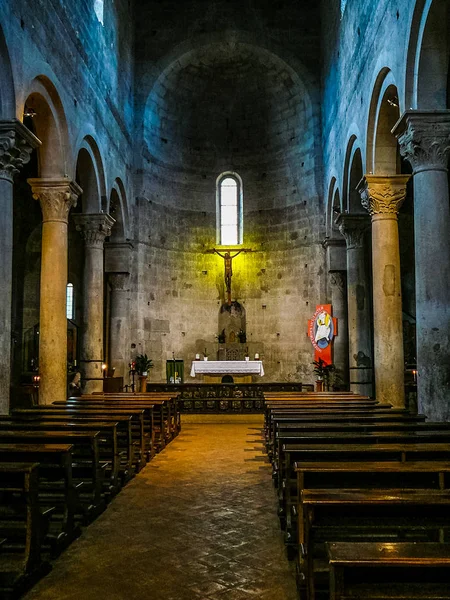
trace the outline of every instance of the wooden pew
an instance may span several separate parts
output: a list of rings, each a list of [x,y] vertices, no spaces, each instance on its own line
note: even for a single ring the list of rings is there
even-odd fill
[[[47,522],[48,514],[42,514],[39,508],[38,497],[38,465],[31,463],[0,463],[0,537],[3,541],[0,556],[0,597],[6,600],[17,596],[36,580],[50,571],[50,566],[48,562],[42,560],[41,553],[41,544],[47,532]]]
[[[147,402],[132,401],[128,402],[101,399],[88,400],[77,398],[79,399],[70,399],[67,401],[60,401],[54,402],[51,406],[55,408],[93,409],[100,410],[104,410],[106,415],[119,410],[139,410],[143,411],[143,429],[145,453],[145,458],[146,462],[151,459],[159,448],[159,444],[156,434],[157,429],[154,419],[154,405]]]
[[[134,403],[149,406],[153,406],[154,416],[154,424],[158,445],[158,449],[162,449],[171,439],[177,435],[181,429],[181,424],[180,413],[178,409],[178,396],[166,393],[123,393],[121,394],[90,394],[75,398],[69,398],[69,401],[77,401],[84,400],[97,401],[101,400],[110,403],[130,404]]]
[[[287,444],[284,449],[285,463],[284,467],[281,471],[282,480],[279,485],[279,515],[286,531],[285,539],[288,545],[297,545],[296,530],[296,506],[298,502],[297,484],[295,466],[304,462],[319,461],[329,462],[334,461],[344,462],[353,461],[397,461],[404,462],[411,460],[450,460],[450,443],[407,441],[412,438],[407,438],[399,444],[397,437],[392,439],[388,437],[381,442],[377,443],[336,443],[340,438],[334,438],[333,443],[323,444]]]
[[[114,421],[108,422],[97,421],[91,422],[73,422],[36,419],[38,420],[24,419],[11,417],[8,419],[0,420],[0,436],[3,432],[28,431],[37,431],[44,432],[48,431],[61,432],[69,432],[73,431],[84,432],[100,432],[99,456],[101,463],[106,462],[105,477],[105,484],[104,493],[114,495],[119,491],[122,484],[120,477],[120,456],[118,442],[118,429],[119,423]]]
[[[5,416],[0,415],[0,431],[13,431],[23,429],[27,430],[80,431],[92,432],[99,431],[101,436],[105,436],[105,443],[100,446],[100,459],[104,460],[103,448],[113,456],[113,463],[109,483],[112,493],[119,490],[121,486],[133,476],[134,451],[132,437],[131,416],[117,416],[113,417],[105,416],[99,421],[97,417],[71,416],[69,421],[66,415],[57,415],[49,414],[41,415],[36,413],[25,417],[16,414]],[[110,438],[110,449],[107,443]],[[118,479],[116,474],[118,468]]]
[[[277,437],[277,433],[281,432],[301,430],[303,424],[310,423],[337,423],[362,424],[387,422],[396,423],[424,423],[426,418],[424,415],[412,415],[403,411],[398,411],[391,409],[379,411],[372,409],[356,412],[336,409],[327,411],[323,413],[314,411],[297,412],[289,415],[276,413],[271,416],[271,424],[268,434],[267,446],[269,452],[273,444]]]
[[[98,420],[102,420],[107,417],[132,417],[132,431],[133,441],[136,450],[134,466],[137,472],[141,470],[146,463],[147,447],[151,440],[145,434],[144,417],[145,409],[134,409],[130,408],[118,409],[109,407],[105,408],[92,406],[75,407],[71,407],[49,405],[45,406],[41,406],[30,409],[16,409],[11,414],[33,419],[38,415],[47,418],[48,415],[64,416],[68,421],[75,417],[88,418],[93,418]]]
[[[21,431],[0,431],[0,444],[7,444],[18,443],[42,445],[49,444],[71,444],[73,448],[72,459],[72,474],[75,485],[82,484],[78,495],[84,516],[89,522],[103,511],[106,505],[104,489],[104,466],[100,463],[99,452],[100,435],[98,431],[92,432],[58,431]]]
[[[75,515],[78,504],[77,491],[74,486],[72,478],[72,444],[54,444],[0,443],[0,463],[24,462],[39,463],[38,502],[42,513],[46,513],[49,509],[53,510],[49,525],[49,529],[46,541],[52,556],[56,556],[76,537],[80,534],[80,530],[75,523]]]
[[[363,543],[334,542],[326,544],[330,570],[330,600],[343,600],[357,597],[369,600],[413,598],[419,600],[435,600],[450,597],[450,544],[403,542],[371,542]]]
[[[313,548],[322,528],[327,530],[327,541],[336,541],[329,538],[333,522],[330,505],[343,507],[350,497],[353,506],[358,505],[358,510],[351,511],[351,518],[360,519],[365,495],[369,498],[365,506],[401,506],[401,513],[396,516],[406,518],[406,505],[417,506],[417,497],[421,498],[421,511],[415,512],[413,517],[402,528],[408,530],[417,527],[417,519],[424,510],[424,500],[429,507],[432,498],[436,498],[433,506],[446,501],[445,518],[445,528],[450,527],[450,514],[447,509],[450,504],[450,492],[446,487],[450,470],[450,461],[420,461],[402,462],[398,461],[372,462],[335,462],[299,463],[296,467],[299,498],[297,511],[298,515],[299,569],[305,576],[309,600],[314,600],[315,594]],[[343,513],[339,512],[333,523],[339,536],[357,536],[359,541],[368,535],[380,534],[384,524],[382,520],[383,513],[375,515],[370,512],[362,515],[361,525],[356,524],[352,530],[350,520],[342,521]],[[389,517],[384,535],[391,535],[400,526]],[[324,511],[324,521],[319,523],[318,497],[322,503],[322,507],[328,502],[328,510]],[[377,516],[376,521],[370,524],[367,531],[367,519]],[[434,530],[442,531],[442,526],[434,526]],[[426,489],[422,494],[418,487]],[[423,523],[418,531],[423,531]],[[436,517],[436,508],[432,517]]]
[[[322,423],[306,423],[299,425],[297,429],[277,430],[276,439],[274,445],[273,460],[278,460],[282,445],[289,443],[297,443],[298,440],[303,440],[306,434],[312,437],[314,433],[319,437],[329,434],[331,439],[334,433],[339,433],[340,437],[342,433],[369,434],[382,434],[386,431],[388,436],[397,433],[411,433],[420,434],[433,433],[441,431],[446,435],[450,432],[450,424],[441,422],[384,422],[359,424],[357,423],[341,423],[326,422]]]

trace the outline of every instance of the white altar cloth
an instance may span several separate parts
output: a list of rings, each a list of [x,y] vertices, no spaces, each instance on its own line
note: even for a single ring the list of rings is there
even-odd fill
[[[264,370],[262,361],[206,361],[200,360],[192,362],[191,371],[190,376],[194,377],[198,374],[205,374],[212,375],[216,374],[221,375],[227,374],[236,375],[247,375],[256,374],[264,377]]]

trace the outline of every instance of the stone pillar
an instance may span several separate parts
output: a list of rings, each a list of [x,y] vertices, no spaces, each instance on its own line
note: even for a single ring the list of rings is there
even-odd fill
[[[110,332],[109,337],[110,347],[109,354],[110,366],[115,368],[115,376],[120,376],[124,377],[124,383],[128,381],[128,366],[130,358],[130,342],[129,335],[130,325],[129,321],[130,309],[130,277],[129,273],[109,273],[108,280],[111,288],[110,303]]]
[[[373,392],[372,375],[372,354],[371,333],[370,296],[368,279],[366,271],[363,234],[369,225],[369,220],[365,215],[351,214],[342,214],[337,218],[336,223],[347,244],[347,291],[348,313],[349,359],[350,390],[365,395],[372,396]]]
[[[82,193],[81,188],[67,177],[57,178],[33,179],[28,180],[33,192],[33,197],[40,202],[43,216],[41,273],[40,286],[40,328],[39,351],[39,370],[41,378],[39,394],[39,403],[49,404],[56,400],[64,400],[67,396],[67,329],[66,306],[66,291],[68,272],[68,242],[67,235],[69,210],[76,205],[78,196]]]
[[[450,420],[450,225],[449,195],[447,170],[450,151],[450,111],[420,111],[408,110],[396,125],[393,132],[398,138],[401,153],[413,166],[416,281],[417,368],[418,372],[418,408],[432,420]]]
[[[334,340],[333,345],[333,361],[336,366],[341,380],[339,384],[346,389],[348,389],[349,376],[348,369],[348,358],[349,354],[348,343],[347,295],[347,260],[346,243],[343,237],[331,237],[324,240],[322,245],[326,251],[326,261],[328,274],[329,288],[329,299],[333,307],[333,314],[338,320],[338,334]]]
[[[331,302],[333,309],[333,316],[337,318],[338,328],[337,326],[338,334],[334,339],[334,346],[333,350],[334,356],[333,360],[340,378],[342,387],[348,388],[349,352],[348,337],[347,302],[347,282],[346,271],[335,271],[329,273],[329,280],[331,291]]]
[[[83,289],[83,321],[81,343],[80,361],[82,380],[82,393],[92,393],[98,391],[103,391],[103,380],[102,363],[104,362],[103,351],[104,315],[104,238],[111,235],[111,229],[115,221],[110,215],[101,213],[102,214],[74,214],[73,216],[76,226],[85,242],[85,255]]]
[[[9,410],[11,370],[11,326],[12,304],[12,269],[13,247],[13,178],[23,165],[29,161],[32,150],[40,145],[40,141],[18,120],[14,119],[0,122],[0,279],[2,287],[0,297],[0,414],[7,414]]]
[[[400,175],[384,176],[366,175],[358,186],[363,205],[371,216],[372,224],[373,305],[374,323],[374,352],[375,386],[376,397],[379,402],[389,403],[398,408],[405,408],[403,332],[399,242],[398,227],[398,212],[406,196],[406,186],[410,176]]]

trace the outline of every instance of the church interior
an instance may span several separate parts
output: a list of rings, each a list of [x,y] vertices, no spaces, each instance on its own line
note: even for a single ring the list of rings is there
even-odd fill
[[[252,600],[450,599],[450,177],[450,0],[433,0],[0,0],[0,392],[0,599]]]

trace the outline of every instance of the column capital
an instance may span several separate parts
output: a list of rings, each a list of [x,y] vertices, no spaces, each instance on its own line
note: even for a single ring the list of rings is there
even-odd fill
[[[108,281],[113,291],[129,291],[129,285],[130,277],[129,273],[108,273]]]
[[[33,198],[40,202],[43,218],[43,222],[59,222],[68,223],[68,217],[70,209],[76,206],[78,197],[82,194],[82,190],[78,184],[67,177],[51,178],[28,179],[28,182],[32,189]]]
[[[332,248],[338,248],[344,246],[345,246],[345,239],[343,238],[325,238],[322,243],[322,247],[325,249]]]
[[[103,248],[105,238],[111,235],[111,230],[116,221],[108,213],[96,213],[90,214],[86,213],[84,214],[73,214],[73,218],[76,226],[77,231],[79,231],[87,247],[99,248]]]
[[[427,170],[447,170],[450,151],[450,110],[443,111],[433,110],[414,110],[410,109],[405,112],[391,131],[398,139],[402,156],[407,159],[413,168],[414,173]]]
[[[341,213],[336,220],[336,225],[338,226],[339,230],[346,240],[347,249],[363,247],[363,235],[370,225],[370,222],[368,216],[364,214],[357,214]]]
[[[406,197],[406,187],[411,175],[392,175],[388,176],[374,175],[366,175],[358,184],[357,189],[361,196],[361,201],[362,205],[369,213],[373,217],[380,214],[389,215],[397,215]]]
[[[29,162],[31,153],[33,149],[41,145],[40,140],[24,125],[17,119],[0,121],[0,179],[5,179],[12,181],[15,174],[18,173],[22,166]]]

